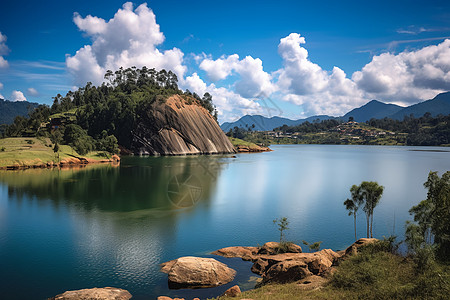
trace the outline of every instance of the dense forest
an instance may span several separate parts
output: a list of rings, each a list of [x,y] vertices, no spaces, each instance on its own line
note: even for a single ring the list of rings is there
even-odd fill
[[[212,102],[212,97],[208,92],[202,97],[188,90],[184,92],[179,89],[177,76],[171,71],[162,70],[158,71],[144,67],[140,69],[134,67],[125,69],[121,68],[115,72],[108,70],[104,76],[105,82],[97,87],[89,83],[74,92],[70,91],[64,96],[59,94],[54,97],[52,106],[40,105],[26,117],[18,116],[11,125],[2,127],[3,137],[34,136],[49,136],[54,143],[64,143],[70,145],[81,155],[93,150],[113,152],[118,152],[118,145],[128,148],[131,143],[131,133],[140,117],[146,112],[155,101],[164,101],[169,97],[176,94],[182,96],[190,103],[195,102],[205,108],[217,119],[217,112]]]

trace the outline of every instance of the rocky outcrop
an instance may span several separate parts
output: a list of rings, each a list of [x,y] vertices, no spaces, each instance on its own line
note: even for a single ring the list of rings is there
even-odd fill
[[[145,155],[170,155],[203,154],[235,153],[235,151],[232,145],[215,120],[207,110],[195,102],[197,100],[187,99],[193,103],[190,103],[180,95],[173,95],[165,101],[157,100],[150,106],[145,115],[141,118],[132,134],[131,150],[136,154]]]
[[[283,250],[287,253],[279,253],[280,245],[276,242],[269,242],[260,247],[229,247],[216,250],[211,254],[227,257],[239,257],[245,260],[249,260],[253,262],[251,271],[262,276],[262,284],[274,282],[279,283],[284,283],[305,280],[305,278],[317,278],[313,276],[322,277],[333,272],[333,265],[337,264],[343,259],[347,257],[358,253],[358,249],[378,240],[371,238],[362,238],[343,251],[335,252],[330,249],[326,249],[312,253],[303,253],[300,246],[293,244],[284,245]]]
[[[103,288],[98,288],[84,289],[71,291],[67,291],[52,298],[49,299],[53,300],[129,300],[132,296],[128,291],[118,288],[108,287]]]
[[[333,264],[341,255],[329,249],[325,249],[314,253],[302,253],[301,247],[294,244],[290,244],[284,247],[285,253],[279,253],[280,245],[276,242],[268,242],[259,248],[255,247],[229,247],[217,250],[211,254],[220,255],[226,257],[239,257],[245,260],[251,260],[253,264],[251,271],[262,276],[262,285],[270,282],[285,283],[300,280],[312,275],[322,276],[329,272]]]
[[[198,288],[213,287],[222,285],[232,281],[236,273],[236,271],[228,267],[224,264],[212,258],[186,257],[183,257],[161,264],[161,271],[168,274],[169,288]]]

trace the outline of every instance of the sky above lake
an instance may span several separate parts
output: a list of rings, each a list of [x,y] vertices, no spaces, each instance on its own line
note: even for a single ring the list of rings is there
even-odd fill
[[[26,1],[3,1],[0,10],[0,98],[51,104],[53,97],[85,85],[89,81],[97,85],[102,83],[105,70],[133,66],[172,70],[177,74],[180,88],[202,95],[209,91],[219,112],[219,121],[233,121],[246,114],[277,115],[294,119],[321,114],[338,116],[373,99],[405,106],[429,99],[441,92],[450,90],[450,1],[203,1],[151,1],[147,2],[101,1]]]

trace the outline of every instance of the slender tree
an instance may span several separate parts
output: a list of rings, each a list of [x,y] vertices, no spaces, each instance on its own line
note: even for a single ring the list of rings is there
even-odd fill
[[[384,188],[385,187],[381,186],[376,182],[371,182],[363,181],[359,187],[362,198],[365,203],[363,210],[366,214],[367,230],[367,237],[373,238],[373,215],[374,209],[380,201]]]
[[[357,213],[361,205],[363,204],[364,200],[361,194],[361,190],[359,186],[355,185],[353,185],[350,189],[351,195],[351,199],[347,199],[344,203],[345,207],[349,211],[348,216],[353,215],[354,219],[354,226],[355,242],[357,239],[357,232],[356,223]]]

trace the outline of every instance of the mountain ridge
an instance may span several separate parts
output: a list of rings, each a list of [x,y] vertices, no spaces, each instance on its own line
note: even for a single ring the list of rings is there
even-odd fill
[[[0,124],[12,124],[16,116],[22,116],[26,117],[30,111],[37,107],[40,104],[26,101],[12,101],[4,99],[0,99]]]
[[[399,105],[385,103],[378,100],[372,100],[361,106],[353,109],[342,116],[338,117],[323,115],[314,116],[302,119],[294,120],[277,116],[269,118],[258,115],[254,116],[250,115],[246,115],[234,122],[224,122],[221,126],[222,130],[226,132],[232,129],[236,126],[240,128],[251,128],[255,131],[267,131],[284,125],[295,126],[307,121],[312,122],[316,120],[336,119],[347,120],[351,117],[358,122],[366,122],[373,118],[378,119],[389,118],[401,120],[406,116],[414,115],[414,117],[422,117],[426,112],[430,112],[432,117],[441,114],[446,115],[450,114],[450,92],[445,92],[439,94],[432,99],[405,107],[397,106]]]

